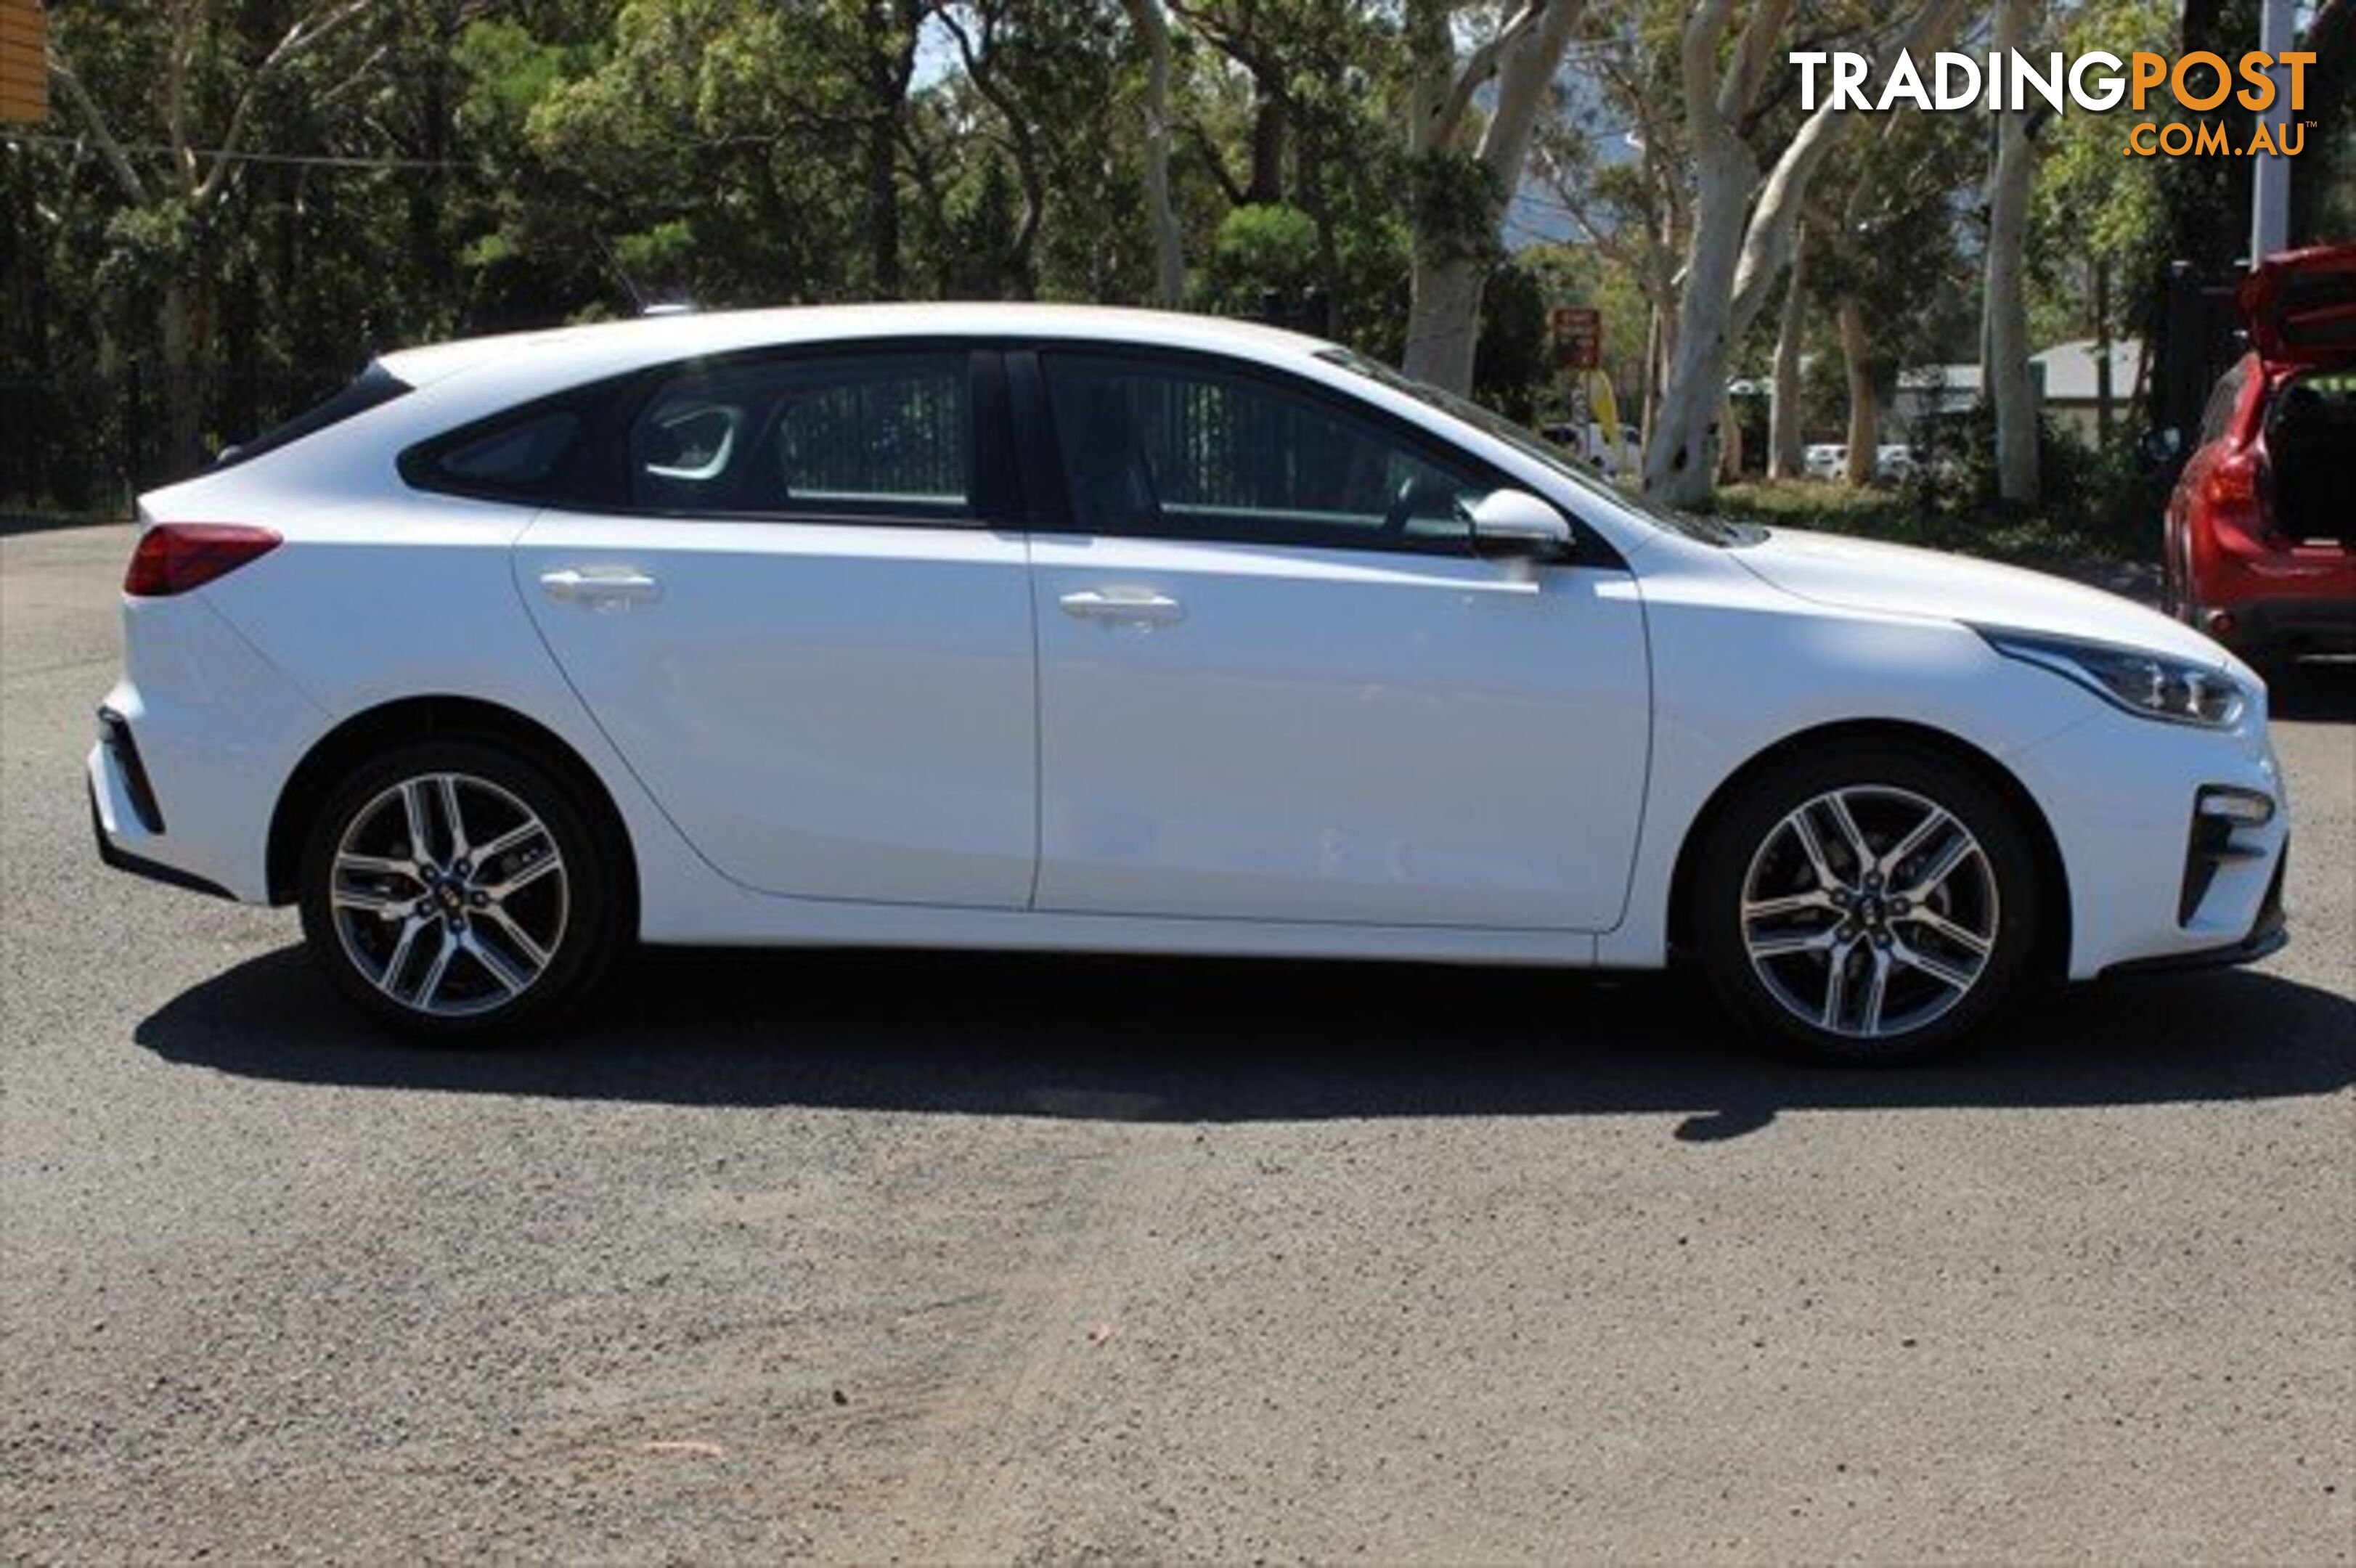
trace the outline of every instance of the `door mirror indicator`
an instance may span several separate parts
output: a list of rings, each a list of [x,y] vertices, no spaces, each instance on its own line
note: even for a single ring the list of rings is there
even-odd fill
[[[1469,517],[1473,553],[1485,559],[1547,560],[1565,560],[1571,552],[1575,538],[1569,521],[1551,504],[1526,491],[1508,488],[1493,492],[1470,507]]]

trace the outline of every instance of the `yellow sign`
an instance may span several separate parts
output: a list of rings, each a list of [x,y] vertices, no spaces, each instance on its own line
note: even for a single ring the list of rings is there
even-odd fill
[[[46,21],[41,0],[0,0],[0,122],[40,122],[47,118],[48,110],[45,40]]]

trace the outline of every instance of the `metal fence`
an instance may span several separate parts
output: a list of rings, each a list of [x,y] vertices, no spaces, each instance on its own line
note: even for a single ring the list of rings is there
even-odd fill
[[[334,371],[299,371],[257,366],[208,367],[176,373],[134,364],[112,372],[0,373],[0,516],[14,519],[128,516],[134,495],[196,472],[224,445],[250,438],[323,398],[346,379]]]

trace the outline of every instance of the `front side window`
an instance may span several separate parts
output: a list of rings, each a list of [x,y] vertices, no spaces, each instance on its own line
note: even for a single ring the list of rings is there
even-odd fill
[[[635,419],[628,447],[633,508],[661,513],[753,516],[875,516],[949,519],[970,515],[971,414],[966,355],[953,352],[827,356],[788,361],[695,369],[659,387]]]
[[[1210,364],[1086,352],[1050,352],[1044,364],[1076,527],[1083,532],[1350,548],[1463,549],[1469,537],[1463,513],[1491,487],[1464,467],[1322,399]]]

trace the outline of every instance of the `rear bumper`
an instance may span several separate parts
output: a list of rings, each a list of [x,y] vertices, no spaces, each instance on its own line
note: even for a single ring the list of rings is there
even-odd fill
[[[2317,651],[2356,651],[2356,596],[2345,598],[2307,597],[2250,600],[2209,607],[2230,613],[2234,624],[2220,636],[2228,645],[2244,651],[2308,647]]]
[[[97,788],[93,783],[89,793],[90,814],[93,837],[101,861],[109,868],[179,889],[225,899],[234,899],[229,890],[198,875],[156,861],[145,859],[119,848],[110,837],[101,815]]]
[[[272,815],[291,768],[327,718],[198,594],[125,602],[126,674],[105,697],[84,772],[106,863],[251,902],[267,902],[267,848]]]

